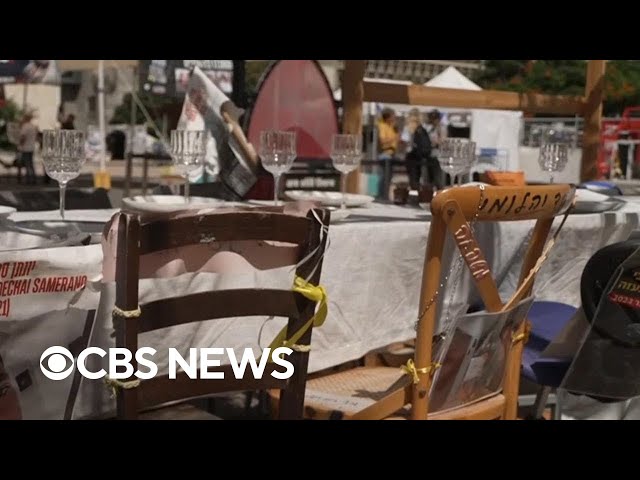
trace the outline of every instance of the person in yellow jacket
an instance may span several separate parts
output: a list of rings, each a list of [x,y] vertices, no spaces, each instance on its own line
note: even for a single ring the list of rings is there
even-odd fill
[[[399,135],[396,126],[396,118],[394,110],[386,107],[382,112],[382,116],[378,124],[378,150],[379,156],[394,157],[398,147]]]
[[[375,179],[375,185],[372,189],[377,197],[387,198],[389,190],[391,177],[391,167],[390,160],[394,159],[397,152],[399,140],[399,134],[396,125],[396,118],[394,110],[386,107],[382,112],[381,117],[377,124],[378,144],[378,160],[382,162],[382,175],[375,175],[371,177]]]

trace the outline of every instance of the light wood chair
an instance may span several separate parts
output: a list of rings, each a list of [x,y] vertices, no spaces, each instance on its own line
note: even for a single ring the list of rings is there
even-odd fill
[[[318,286],[327,235],[320,235],[329,223],[329,212],[325,210],[311,210],[306,217],[255,209],[250,211],[211,214],[142,223],[137,215],[122,213],[118,219],[118,249],[116,263],[116,306],[113,317],[117,346],[137,351],[139,334],[173,326],[214,319],[259,316],[288,317],[287,333],[305,331],[295,344],[306,345],[310,343],[313,325],[307,325],[314,316],[316,302],[293,290],[263,289],[236,289],[211,291],[155,301],[139,306],[140,257],[146,254],[200,243],[214,237],[219,242],[254,240],[281,242],[298,245],[296,276]],[[284,368],[269,362],[261,379],[255,378],[252,369],[247,368],[243,379],[235,379],[230,365],[207,369],[224,373],[224,380],[192,379],[180,371],[173,381],[166,375],[140,381],[135,377],[112,383],[117,395],[117,415],[119,419],[202,419],[206,414],[184,403],[175,408],[153,410],[145,414],[139,414],[155,407],[223,392],[276,389],[282,390],[279,408],[279,419],[293,419],[302,418],[309,351],[295,349],[287,359],[294,367],[294,375],[284,381],[270,376],[270,372]]]
[[[304,414],[311,419],[383,419],[403,410],[413,419],[516,419],[522,347],[527,335],[527,322],[521,322],[517,330],[512,332],[513,341],[508,348],[502,391],[481,400],[455,408],[429,413],[429,395],[433,374],[438,366],[432,363],[433,342],[437,311],[435,299],[440,295],[442,257],[447,231],[452,235],[488,312],[498,312],[512,308],[531,292],[535,275],[559,231],[545,248],[545,244],[555,217],[569,211],[574,202],[575,186],[558,184],[520,187],[460,187],[448,189],[438,193],[431,202],[432,217],[423,272],[419,312],[426,312],[418,322],[414,359],[407,366],[408,375],[400,369],[382,366],[361,367],[309,380]],[[501,299],[489,266],[474,237],[470,222],[532,220],[536,222],[523,264],[517,291],[507,303]]]

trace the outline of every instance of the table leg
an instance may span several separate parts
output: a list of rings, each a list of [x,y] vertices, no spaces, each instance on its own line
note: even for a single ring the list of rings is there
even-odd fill
[[[72,383],[66,405],[63,420],[71,420],[76,399],[78,394],[82,379],[77,367],[74,371]],[[92,330],[95,322],[96,310],[89,310],[87,314],[86,320],[79,347],[81,347],[80,351],[86,349],[89,345]]]
[[[146,197],[147,191],[148,167],[148,158],[144,156],[143,161],[143,168],[142,189],[142,195]]]

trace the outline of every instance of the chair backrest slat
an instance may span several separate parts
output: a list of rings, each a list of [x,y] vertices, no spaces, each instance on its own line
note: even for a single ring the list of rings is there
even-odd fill
[[[140,251],[141,255],[163,250],[189,245],[206,244],[213,242],[251,240],[276,241],[297,244],[301,244],[306,241],[311,221],[309,218],[270,212],[230,212],[213,215],[200,215],[174,219],[166,221],[159,221],[143,224],[141,228]]]
[[[475,218],[479,221],[506,221],[550,218],[563,213],[571,207],[576,188],[572,185],[560,184],[552,185],[533,185],[521,187],[493,187],[487,186],[482,193],[479,188],[471,187],[464,187],[460,189],[449,189],[437,194],[432,201],[431,206],[432,214],[445,217],[445,205],[450,200],[456,200],[468,222]]]

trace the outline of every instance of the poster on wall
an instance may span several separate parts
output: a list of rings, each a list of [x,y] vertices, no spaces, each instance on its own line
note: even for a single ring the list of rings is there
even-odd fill
[[[143,91],[159,95],[165,95],[182,98],[186,95],[190,72],[194,67],[200,68],[205,74],[224,94],[231,96],[233,89],[233,60],[152,60],[141,63],[141,87]]]
[[[182,60],[182,65],[176,65],[175,71],[176,87],[176,95],[183,96],[186,92],[189,79],[189,72],[195,67],[200,68],[204,73],[221,91],[229,96],[232,92],[233,70],[233,60]]]
[[[143,91],[159,95],[165,95],[168,93],[167,88],[169,84],[168,79],[168,75],[167,60],[152,60],[143,62],[140,69],[142,77],[141,85]]]
[[[0,84],[31,83],[37,83],[56,84],[60,82],[60,77],[55,60],[0,60]]]

